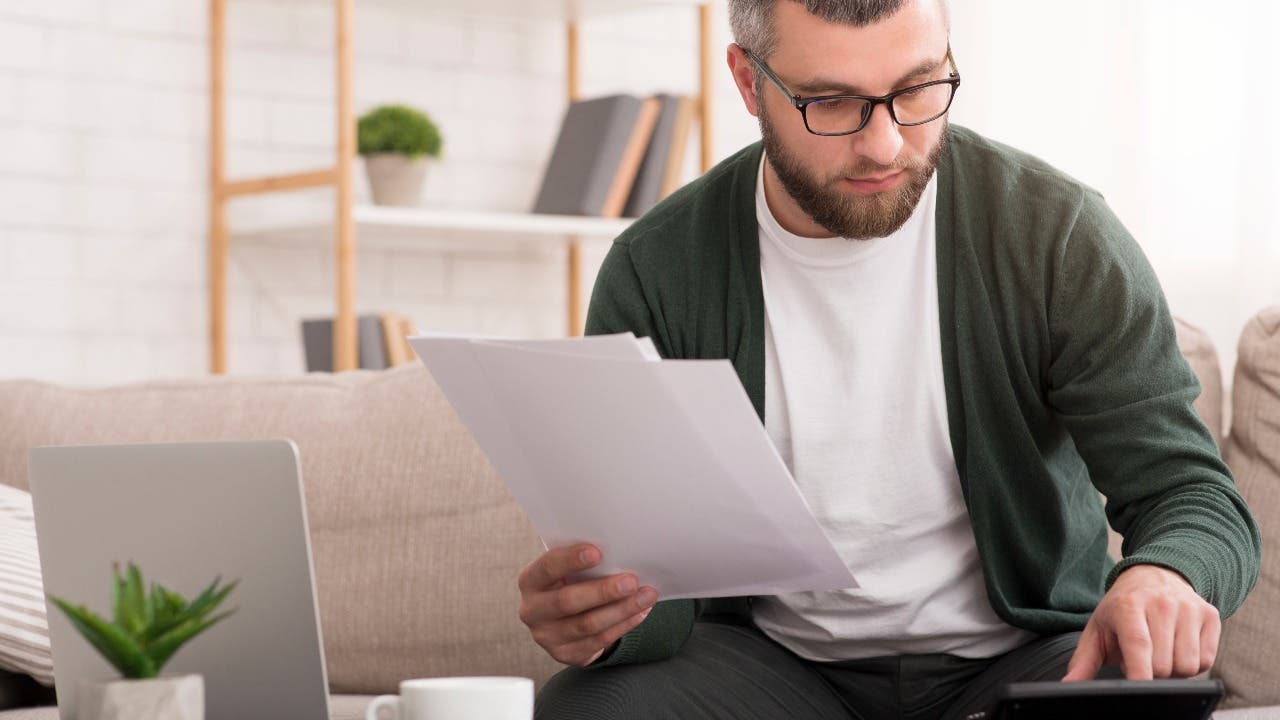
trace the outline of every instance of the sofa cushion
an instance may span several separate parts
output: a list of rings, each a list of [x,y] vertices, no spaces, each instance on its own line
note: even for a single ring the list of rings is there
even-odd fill
[[[291,437],[300,449],[329,681],[335,693],[395,692],[401,679],[449,675],[523,675],[542,682],[559,667],[536,646],[516,617],[518,570],[542,550],[536,535],[427,372],[417,363],[386,371],[255,379],[217,377],[93,389],[75,389],[26,381],[0,382],[0,482],[27,489],[27,451],[37,445],[270,439]]]
[[[1254,707],[1231,709],[1225,709],[1217,711],[1212,715],[1212,720],[1280,720],[1280,706],[1269,706],[1267,707]],[[4,720],[1,715],[0,720]]]
[[[1280,626],[1275,621],[1280,602],[1280,305],[1257,314],[1246,326],[1241,338],[1233,388],[1233,424],[1224,454],[1240,490],[1256,518],[1262,537],[1262,562],[1258,584],[1239,610],[1225,622],[1219,656],[1214,673],[1227,685],[1228,695],[1224,707],[1280,705]]]
[[[1202,385],[1202,392],[1195,402],[1195,409],[1208,427],[1216,443],[1221,448],[1224,429],[1224,401],[1223,378],[1217,352],[1207,332],[1176,317],[1175,324],[1178,346]]]

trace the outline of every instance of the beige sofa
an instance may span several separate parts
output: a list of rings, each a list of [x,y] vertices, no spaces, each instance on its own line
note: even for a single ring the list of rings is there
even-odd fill
[[[425,370],[415,364],[387,371],[272,379],[211,378],[97,389],[74,389],[27,381],[0,382],[0,482],[27,487],[27,450],[38,445],[281,438],[294,438],[301,453],[334,717],[361,718],[369,695],[393,691],[401,678],[472,674],[517,674],[542,682],[558,669],[528,638],[516,617],[518,569],[540,551],[538,539]],[[1280,707],[1280,624],[1272,621],[1280,607],[1280,309],[1276,307],[1255,317],[1243,335],[1235,381],[1232,426],[1224,451],[1261,523],[1264,539],[1263,574],[1255,594],[1226,625],[1216,674],[1226,682],[1231,696],[1219,719],[1279,718]],[[1198,407],[1215,432],[1221,434],[1224,405],[1216,355],[1204,334],[1181,324],[1179,342],[1206,386]],[[57,718],[52,708],[0,711],[0,720]]]

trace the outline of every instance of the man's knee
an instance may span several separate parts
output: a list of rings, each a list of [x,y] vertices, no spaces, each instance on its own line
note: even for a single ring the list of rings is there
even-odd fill
[[[638,665],[564,670],[549,681],[538,697],[535,714],[536,720],[573,720],[577,718],[604,718],[610,720],[627,720],[633,718],[676,718],[683,720],[774,720],[793,717],[814,720],[847,717],[840,701],[821,677],[804,663],[754,629],[700,621],[679,653],[667,660]]]
[[[535,720],[585,720],[589,718],[601,720],[625,720],[665,716],[658,706],[666,694],[654,688],[655,680],[654,674],[646,670],[646,665],[602,668],[587,670],[572,668],[565,669],[553,677],[538,694],[535,709]]]

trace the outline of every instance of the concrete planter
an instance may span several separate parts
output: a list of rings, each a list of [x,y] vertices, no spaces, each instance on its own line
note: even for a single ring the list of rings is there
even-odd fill
[[[380,153],[365,156],[365,164],[375,204],[391,206],[416,206],[420,204],[428,163],[428,157],[411,158],[397,153]]]
[[[200,674],[142,680],[120,680],[104,682],[85,682],[81,684],[78,700],[77,720],[204,720],[204,683]]]

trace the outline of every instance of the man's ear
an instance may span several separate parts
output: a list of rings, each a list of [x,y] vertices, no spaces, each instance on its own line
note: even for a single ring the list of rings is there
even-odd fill
[[[740,46],[732,42],[728,47],[726,59],[733,78],[748,112],[753,116],[757,116],[757,95],[755,89],[755,81],[754,68],[752,63]]]

